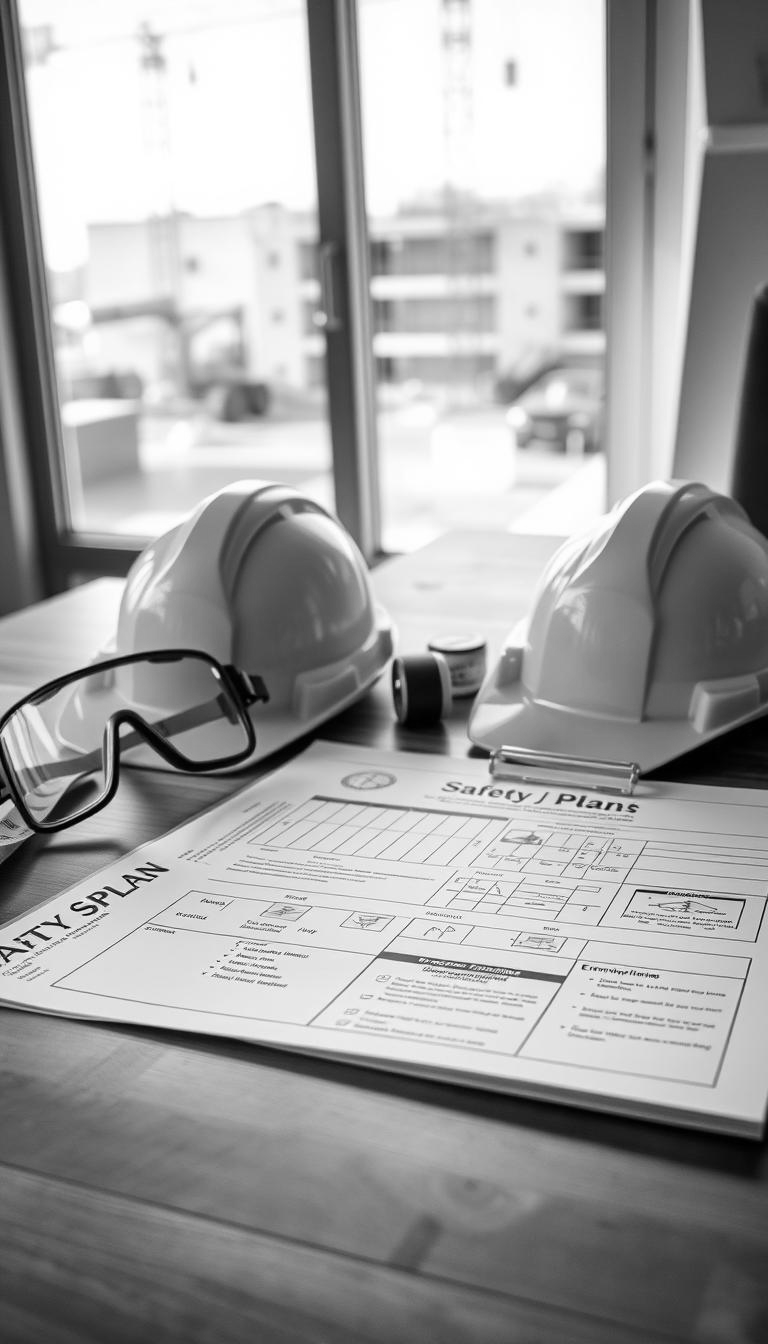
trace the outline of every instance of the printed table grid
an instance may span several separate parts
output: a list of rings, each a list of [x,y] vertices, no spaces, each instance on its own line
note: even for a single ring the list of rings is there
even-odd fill
[[[260,845],[323,853],[418,863],[432,863],[442,866],[456,862],[471,842],[474,854],[483,845],[495,839],[504,823],[499,819],[417,808],[404,808],[372,803],[356,804],[342,800],[314,798],[294,810],[285,818],[270,821],[264,829],[253,832],[249,841]]]

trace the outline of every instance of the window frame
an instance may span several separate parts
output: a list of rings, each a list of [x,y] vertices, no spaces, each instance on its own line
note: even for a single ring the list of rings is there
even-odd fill
[[[364,189],[356,0],[305,0],[318,193],[318,243],[323,275],[326,316],[326,370],[336,511],[371,563],[382,553],[368,225]],[[18,367],[12,375],[0,365],[0,401],[10,376],[16,385],[22,452],[30,470],[22,496],[36,527],[42,593],[54,593],[85,577],[123,575],[148,539],[88,534],[73,529],[69,520],[53,347],[26,97],[22,35],[16,0],[0,7],[0,216],[5,224],[0,243],[7,295],[7,319]],[[627,77],[637,59],[636,30],[646,31],[657,0],[626,6],[622,0],[605,0],[608,35],[607,123],[621,129],[608,164],[609,208],[616,208],[623,193],[632,205],[637,143],[643,144],[647,125],[648,47],[638,97],[627,98]],[[611,271],[605,324],[618,349],[608,360],[608,408],[622,406],[625,425],[628,386],[635,406],[642,404],[642,391],[632,384],[632,342],[619,343],[637,307],[622,310],[619,289],[613,299],[610,288],[626,270],[627,253],[610,256],[610,234],[605,273]],[[623,480],[619,466],[627,457],[627,446],[618,433],[608,435],[609,480]],[[0,451],[5,461],[10,447],[0,419]],[[620,150],[632,141],[632,156],[619,164]],[[633,472],[643,471],[638,450],[633,457]],[[622,178],[611,193],[612,173]],[[633,239],[630,261],[638,257]]]
[[[380,553],[380,529],[376,473],[376,424],[359,88],[355,0],[306,0],[318,194],[318,249],[330,263],[324,299],[330,314],[326,324],[326,366],[336,512],[371,563]],[[148,539],[86,533],[72,527],[69,515],[49,303],[26,92],[22,28],[16,0],[0,7],[0,213],[5,223],[0,248],[7,297],[4,312],[17,356],[17,369],[0,368],[3,388],[14,383],[18,401],[20,432],[30,470],[24,500],[36,523],[40,581],[32,597],[54,593],[86,577],[124,575]],[[9,435],[0,430],[4,462],[9,451]]]
[[[326,325],[326,369],[336,512],[370,562],[381,554],[380,494],[377,471],[378,459],[370,259],[365,188],[356,0],[306,0],[318,196],[318,231]]]
[[[692,300],[693,245],[699,208],[702,88],[697,58],[701,35],[701,0],[648,0],[629,6],[622,0],[606,0],[607,124],[606,182],[606,436],[607,502],[610,506],[653,479],[680,475],[678,441],[686,334]],[[700,476],[705,455],[698,444],[682,475]],[[708,0],[724,7],[728,0]]]

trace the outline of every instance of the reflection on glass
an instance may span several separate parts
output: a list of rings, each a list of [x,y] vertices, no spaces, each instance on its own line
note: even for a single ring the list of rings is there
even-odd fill
[[[333,508],[323,335],[317,325],[316,194],[305,6],[295,0],[19,0],[60,394],[71,517],[77,528],[146,536],[161,532],[209,492],[243,476],[284,480]],[[604,0],[359,0],[362,100],[384,545],[407,550],[450,526],[572,528],[575,508],[601,507],[603,318]],[[569,421],[536,411],[540,380],[552,371],[564,380],[573,369],[596,373],[598,385]]]
[[[244,477],[287,480],[326,505],[333,505],[322,335],[306,316],[317,304],[317,290],[311,265],[316,238],[316,195],[305,12],[294,0],[199,0],[191,6],[160,0],[20,0],[27,82],[61,410],[70,511],[76,528],[136,535],[157,535],[211,491]]]
[[[604,80],[604,0],[359,0],[366,191],[371,239],[372,300],[385,545],[398,549],[416,545],[450,526],[485,529],[490,526],[569,531],[580,521],[573,514],[599,512],[603,503],[601,443],[603,386]]]

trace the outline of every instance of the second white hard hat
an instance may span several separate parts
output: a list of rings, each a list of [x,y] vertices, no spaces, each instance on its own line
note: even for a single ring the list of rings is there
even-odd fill
[[[478,694],[470,719],[469,736],[474,743],[492,750],[503,746],[592,760],[635,763],[643,773],[768,710],[768,543],[733,500],[694,482],[654,482],[633,494],[585,534],[569,540],[555,554],[541,577],[529,617],[509,635],[500,659]]]

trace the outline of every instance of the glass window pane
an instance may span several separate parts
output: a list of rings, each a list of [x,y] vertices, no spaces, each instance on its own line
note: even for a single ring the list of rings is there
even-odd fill
[[[451,527],[569,530],[604,507],[603,412],[603,269],[605,144],[604,9],[602,0],[359,0],[362,103],[371,272],[384,545],[406,550]]]
[[[173,525],[200,497],[244,477],[286,481],[332,508],[331,446],[326,411],[324,336],[314,320],[319,297],[315,266],[317,202],[305,9],[293,0],[88,0],[18,0],[24,32],[26,77],[51,309],[70,516],[76,530],[151,536]]]

